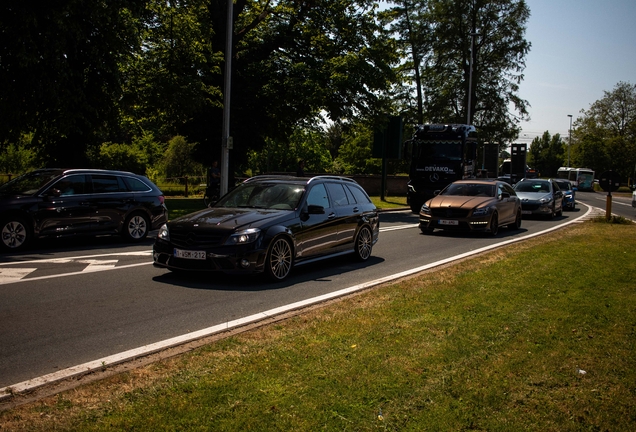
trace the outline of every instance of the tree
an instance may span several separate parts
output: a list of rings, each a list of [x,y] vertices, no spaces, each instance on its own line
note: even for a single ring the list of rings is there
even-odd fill
[[[525,28],[530,12],[524,0],[431,0],[419,3],[427,6],[429,12],[420,16],[428,23],[410,29],[429,33],[422,39],[412,39],[428,41],[430,50],[422,67],[422,91],[424,95],[426,116],[433,122],[448,123],[464,123],[468,121],[476,126],[485,142],[509,142],[518,136],[520,122],[527,117],[527,102],[519,97],[518,93],[525,66],[525,57],[530,48],[530,43],[524,39]],[[471,119],[467,119],[468,91],[471,79],[470,64],[473,68],[470,102]],[[474,50],[470,49],[473,36],[474,34]]]
[[[565,147],[559,133],[552,136],[546,130],[542,136],[534,138],[530,146],[528,162],[532,167],[544,177],[555,177],[559,168],[563,165]]]
[[[168,146],[163,159],[163,166],[166,177],[174,177],[178,178],[192,175],[201,176],[204,172],[203,165],[194,159],[194,151],[197,144],[188,142],[183,136],[176,136],[169,141]]]
[[[576,139],[572,149],[573,159],[577,166],[591,168],[598,172],[614,169],[624,179],[632,176],[636,162],[636,85],[620,81],[611,92],[604,92],[604,97],[591,105],[589,110],[582,112],[582,116],[577,119],[573,135]]]
[[[42,163],[66,166],[78,166],[86,164],[86,148],[101,143],[111,127],[116,127],[118,114],[116,102],[121,95],[121,78],[119,66],[131,52],[130,47],[139,44],[135,22],[144,12],[146,0],[61,0],[53,2],[43,2],[35,7],[29,2],[6,0],[0,7],[0,34],[2,38],[0,45],[0,96],[0,143],[14,141],[23,133],[33,133],[31,145],[35,148]]]

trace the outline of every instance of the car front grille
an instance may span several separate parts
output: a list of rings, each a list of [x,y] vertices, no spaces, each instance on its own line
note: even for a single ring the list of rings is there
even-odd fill
[[[468,217],[470,210],[460,209],[456,208],[452,208],[444,208],[432,209],[432,214],[434,217],[445,218],[464,218]]]
[[[179,248],[190,249],[203,249],[211,247],[216,247],[221,245],[225,237],[217,233],[201,231],[190,231],[188,230],[180,231],[170,230],[170,238],[173,245]]]

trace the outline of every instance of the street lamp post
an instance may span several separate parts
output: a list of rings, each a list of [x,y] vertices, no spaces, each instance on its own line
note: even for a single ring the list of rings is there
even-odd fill
[[[226,40],[225,63],[224,92],[223,118],[222,129],[222,156],[220,190],[221,195],[225,194],[229,188],[229,151],[231,147],[230,126],[231,79],[233,36],[233,0],[227,0],[227,17]]]
[[[568,142],[568,151],[567,166],[569,169],[570,165],[570,152],[571,142],[572,124],[572,115],[568,115],[568,116],[570,119],[569,137]]]
[[[471,107],[472,85],[473,66],[474,48],[474,40],[475,36],[479,36],[479,33],[473,32],[469,35],[471,35],[471,47],[469,61],[469,81],[468,94],[467,117],[467,124],[470,125],[471,123]]]

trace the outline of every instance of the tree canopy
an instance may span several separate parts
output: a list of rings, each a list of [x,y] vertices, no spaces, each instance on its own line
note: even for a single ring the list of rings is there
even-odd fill
[[[572,155],[574,166],[590,168],[599,173],[610,169],[618,172],[624,180],[634,175],[636,163],[636,85],[625,82],[619,82],[612,91],[605,91],[603,98],[593,103],[588,110],[583,110],[574,125]]]
[[[427,121],[451,123],[466,121],[470,66],[472,61],[471,116],[486,141],[497,142],[514,138],[520,120],[527,116],[527,103],[517,95],[529,43],[523,38],[529,11],[524,0],[400,0],[383,12],[373,0],[236,0],[233,9],[231,134],[235,145],[230,158],[231,171],[243,172],[251,153],[291,144],[299,151],[319,141],[331,152],[330,158],[317,157],[316,164],[322,167],[328,159],[342,167],[369,170],[374,164],[353,162],[354,155],[366,155],[371,145],[371,129],[388,115],[404,114],[407,123]],[[0,91],[0,149],[16,143],[35,149],[41,164],[68,166],[121,161],[133,154],[137,166],[157,159],[137,154],[145,148],[134,144],[149,134],[165,146],[177,135],[192,145],[193,158],[206,165],[220,158],[223,114],[224,54],[226,43],[226,0],[55,0],[35,7],[13,0],[0,4],[0,78],[4,84]],[[324,122],[330,125],[331,131],[318,128]],[[290,162],[282,159],[277,163],[285,168]],[[341,128],[337,138],[331,134]]]

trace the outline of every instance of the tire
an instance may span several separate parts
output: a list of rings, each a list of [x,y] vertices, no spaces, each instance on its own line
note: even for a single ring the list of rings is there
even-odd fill
[[[508,224],[508,228],[511,229],[518,230],[521,228],[522,218],[522,214],[520,209],[519,209],[516,216],[515,220],[516,221],[509,225]]]
[[[355,256],[357,261],[363,262],[369,259],[371,255],[373,246],[373,236],[371,231],[369,227],[363,226],[360,230],[357,236],[355,243]]]
[[[124,238],[130,241],[140,241],[146,238],[149,230],[149,221],[148,217],[144,213],[137,212],[130,215],[125,221],[122,234]]]
[[[29,226],[22,218],[10,218],[2,221],[0,225],[1,246],[5,250],[17,251],[23,249],[31,240],[33,235]]]
[[[498,219],[498,215],[495,211],[491,217],[490,226],[490,234],[495,237],[498,233],[499,228]]]
[[[556,214],[556,216],[561,217],[563,214],[563,203],[562,201],[560,209]]]
[[[287,278],[291,271],[293,260],[292,248],[290,242],[286,239],[282,237],[278,237],[272,242],[267,253],[265,263],[265,273],[270,280],[276,282],[282,281]]]

